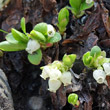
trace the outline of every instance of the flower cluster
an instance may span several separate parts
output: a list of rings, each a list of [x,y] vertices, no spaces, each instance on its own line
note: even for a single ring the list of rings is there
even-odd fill
[[[106,76],[110,76],[110,63],[104,63],[102,67],[103,67],[103,68],[95,70],[93,73],[93,75],[94,79],[98,82],[97,83],[101,84],[104,83],[107,85]]]
[[[55,28],[50,24],[44,23],[44,22],[36,24],[31,32],[29,33],[26,32],[25,18],[22,18],[21,21],[21,28],[23,32],[21,32],[13,28],[12,27],[11,32],[6,35],[6,41],[0,42],[0,49],[4,51],[17,51],[26,50],[28,53],[28,59],[32,64],[37,65],[41,62],[42,58],[42,52],[41,48],[45,49],[52,46],[55,42],[57,42],[61,40],[61,36],[60,33],[56,32]]]
[[[101,50],[98,46],[94,46],[91,50],[91,51],[86,52],[83,56],[83,61],[84,65],[90,68],[97,68],[101,67],[104,63],[109,62],[110,60],[109,58],[106,58],[106,54],[103,50],[102,52]]]
[[[86,66],[90,68],[94,68],[95,69],[93,73],[93,75],[94,79],[98,82],[97,83],[101,84],[104,83],[107,85],[106,76],[110,76],[110,59],[108,58],[106,58],[106,52],[105,51],[101,51],[101,49],[97,46],[95,46],[91,49],[92,50],[88,52],[83,55],[83,62],[85,65]]]
[[[48,78],[49,78],[48,82],[49,88],[48,90],[52,92],[56,92],[60,87],[62,83],[64,86],[69,86],[67,85],[71,84],[72,77],[70,72],[69,70],[72,66],[75,60],[76,56],[77,55],[72,54],[70,55],[64,55],[63,60],[63,62],[59,61],[55,61],[51,64],[47,65],[43,67],[41,67],[42,70],[43,68],[42,73],[40,76],[45,80]],[[67,65],[67,61],[69,64],[70,65]],[[71,57],[73,60],[70,60]]]

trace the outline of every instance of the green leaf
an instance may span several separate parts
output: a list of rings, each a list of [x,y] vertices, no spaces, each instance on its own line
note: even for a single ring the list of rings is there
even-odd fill
[[[80,9],[80,11],[83,11],[90,8],[94,5],[94,0],[92,3],[88,4],[86,2],[86,1],[82,3]]]
[[[58,16],[58,20],[59,24],[62,20],[66,19],[67,24],[66,25],[68,24],[69,20],[69,12],[66,8],[62,8],[59,13]]]
[[[34,30],[39,32],[43,34],[44,35],[48,34],[47,33],[47,24],[42,22],[43,23],[40,23],[34,26]]]
[[[72,8],[73,8],[72,12],[74,12],[72,13],[76,15],[80,12],[80,8],[82,0],[69,0],[69,2]]]
[[[25,23],[25,19],[24,16],[21,20],[21,26],[22,30],[26,35],[26,27]]]
[[[57,42],[61,40],[61,35],[57,32],[56,31],[55,35],[48,40],[48,43],[53,43]]]
[[[14,39],[13,35],[11,34],[13,33],[10,33],[6,35],[6,40],[11,43],[17,43],[18,41]]]
[[[69,2],[72,8],[77,9],[79,9],[81,4],[82,0],[69,0]]]
[[[101,50],[98,46],[94,46],[91,50],[90,55],[93,57],[98,58],[96,57],[101,56]]]
[[[15,43],[11,43],[7,41],[4,41],[0,43],[0,49],[4,51],[17,51],[24,50],[26,48],[27,44],[25,43],[21,43],[19,42]]]
[[[22,33],[13,28],[12,29],[11,31],[14,38],[16,40],[20,42],[24,42],[27,43],[28,41],[28,37]]]
[[[91,64],[92,66],[93,59],[93,58],[94,57],[90,56],[90,52],[86,52],[83,56],[83,61],[84,65],[90,67]]]
[[[41,49],[38,49],[35,53],[31,54],[28,54],[28,58],[29,62],[33,64],[33,65],[37,65],[41,62],[42,58],[42,54]]]
[[[0,32],[2,32],[8,34],[8,32],[1,29],[0,28]]]
[[[45,36],[41,33],[37,31],[33,30],[32,30],[30,34],[31,36],[30,37],[36,40],[38,40],[42,42],[46,42],[46,40]]]
[[[73,105],[73,106],[77,104],[78,99],[78,95],[74,93],[73,93],[69,95],[68,98],[68,102]]]

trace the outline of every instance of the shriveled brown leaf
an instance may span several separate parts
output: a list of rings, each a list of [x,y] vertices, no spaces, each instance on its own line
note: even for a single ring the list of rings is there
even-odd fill
[[[101,14],[103,22],[109,37],[110,37],[110,23],[109,12],[104,6],[103,2],[101,2],[101,10],[102,10]]]
[[[95,31],[95,29],[99,27],[101,18],[100,12],[101,14],[101,10],[99,5],[97,5],[97,10],[91,14],[89,18],[87,20],[85,25],[84,26],[83,31],[83,35],[87,35],[93,31]]]
[[[110,76],[106,76],[107,83],[108,85],[109,90],[110,88]]]
[[[110,39],[106,39],[101,41],[100,40],[100,44],[102,47],[109,48],[110,48]]]
[[[52,11],[53,8],[55,8],[56,2],[56,0],[40,0],[40,1],[42,4],[45,11],[48,12]]]

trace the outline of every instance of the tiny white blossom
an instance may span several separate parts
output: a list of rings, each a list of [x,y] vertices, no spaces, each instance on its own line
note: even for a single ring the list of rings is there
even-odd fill
[[[51,68],[49,74],[50,79],[55,80],[59,79],[61,76],[62,74],[57,68],[53,69],[55,68]]]
[[[100,69],[101,70],[96,70],[93,72],[93,76],[94,78],[97,82],[97,83],[101,84],[106,82],[105,81],[106,75],[104,71]]]
[[[49,77],[49,73],[51,70],[49,66],[44,66],[43,71],[42,69],[42,74],[40,76],[45,80]]]
[[[55,30],[53,26],[49,24],[47,26],[47,31],[48,37],[53,37],[55,34]]]
[[[70,85],[68,84],[71,84],[72,77],[70,72],[68,71],[69,72],[64,72],[60,78],[61,82],[65,85],[64,86]]]
[[[26,51],[31,54],[40,48],[40,43],[39,45],[38,41],[30,39],[27,44]]]
[[[104,63],[103,66],[105,72],[107,76],[110,76],[110,63]]]
[[[92,0],[86,0],[86,3],[89,4],[94,1]]]
[[[61,81],[59,80],[55,80],[49,79],[48,84],[49,85],[49,89],[48,90],[52,92],[56,93],[56,91],[60,88],[61,84]]]

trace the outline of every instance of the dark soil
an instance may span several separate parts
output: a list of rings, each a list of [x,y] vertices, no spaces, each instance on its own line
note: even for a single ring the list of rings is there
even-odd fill
[[[84,74],[84,66],[81,60],[81,56],[95,45],[100,45],[101,49],[107,51],[107,57],[110,57],[110,23],[108,19],[110,15],[110,0],[95,0],[96,2],[95,7],[91,8],[92,9],[87,10],[85,15],[79,19],[75,20],[70,11],[70,21],[67,27],[66,34],[67,34],[66,39],[61,40],[61,41],[53,46],[54,47],[49,48],[43,52],[43,59],[40,65],[36,66],[30,64],[27,58],[27,54],[25,51],[15,52],[4,52],[4,56],[0,60],[0,65],[6,74],[8,80],[11,87],[15,110],[110,110],[110,82],[108,87],[105,85],[98,85],[93,78],[92,74],[92,70],[87,70]],[[20,20],[23,15],[26,19],[27,33],[31,30],[35,24],[43,21],[52,24],[56,27],[58,11],[63,7],[69,4],[68,0],[15,0],[17,1],[12,0],[9,4],[7,8],[0,12],[0,27],[6,31],[10,32],[11,28],[15,28],[20,30]],[[47,82],[43,80],[40,76],[41,72],[40,67],[51,62],[55,60],[61,60],[64,53],[73,53],[77,54],[78,58],[72,69],[73,69],[76,74],[79,75],[79,79],[76,78],[75,84],[66,88],[62,87],[58,90],[56,94],[51,93],[47,90],[48,86]],[[68,94],[73,92],[77,93],[79,96],[80,104],[79,108],[75,108],[71,105],[67,103],[67,99]],[[4,34],[0,32],[0,37],[1,35],[0,41],[5,40]],[[37,107],[39,109],[33,109]],[[38,106],[41,105],[41,107]],[[109,81],[110,77],[108,80]]]

